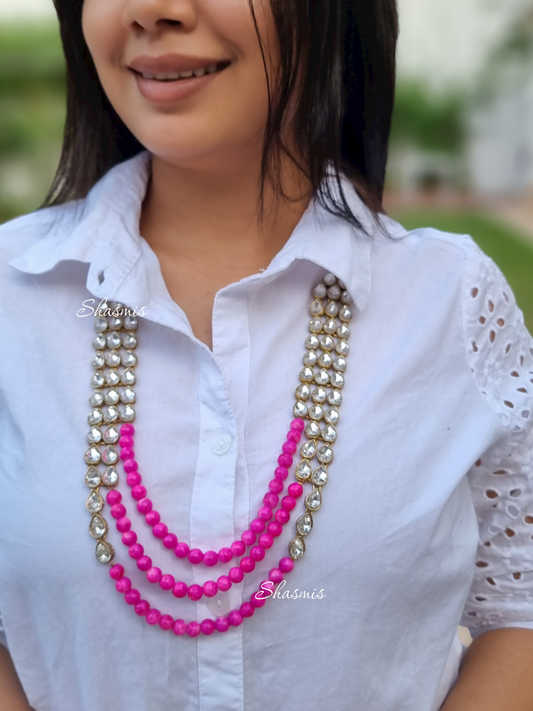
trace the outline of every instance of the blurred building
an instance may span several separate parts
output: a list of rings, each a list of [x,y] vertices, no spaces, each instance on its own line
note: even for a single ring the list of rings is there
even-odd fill
[[[487,64],[480,90],[480,95],[469,113],[469,131],[468,162],[471,185],[473,189],[483,194],[507,196],[519,196],[530,193],[533,201],[533,3],[518,19],[503,42],[498,46]]]

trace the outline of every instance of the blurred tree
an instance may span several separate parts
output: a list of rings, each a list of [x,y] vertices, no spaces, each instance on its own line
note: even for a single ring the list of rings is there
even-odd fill
[[[436,95],[420,80],[399,80],[397,84],[395,106],[391,134],[391,147],[408,144],[423,150],[458,154],[462,150],[465,138],[464,113],[465,97],[460,89]]]
[[[0,30],[0,222],[21,213],[35,209],[43,199],[57,164],[64,121],[65,105],[65,76],[64,63],[57,24],[48,22],[40,25],[4,25]]]

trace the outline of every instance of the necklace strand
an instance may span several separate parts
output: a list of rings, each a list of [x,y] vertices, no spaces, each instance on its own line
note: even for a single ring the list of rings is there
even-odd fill
[[[322,505],[322,488],[328,481],[328,467],[333,458],[333,444],[336,440],[350,330],[347,323],[352,319],[351,299],[343,284],[329,272],[314,289],[306,348],[297,388],[292,421],[272,478],[256,517],[238,539],[218,551],[193,548],[172,533],[154,508],[135,459],[134,443],[136,394],[134,390],[138,319],[127,314],[127,307],[117,302],[95,318],[96,335],[92,343],[96,351],[92,361],[93,373],[91,385],[88,443],[84,458],[89,467],[85,475],[85,484],[91,489],[85,505],[92,516],[88,530],[96,541],[96,559],[105,565],[112,562],[116,553],[106,538],[109,528],[103,515],[104,499],[100,491],[102,486],[108,490],[105,499],[130,556],[149,581],[172,593],[175,597],[195,600],[227,591],[255,569],[256,562],[263,560],[288,521],[306,482],[313,486],[304,499],[305,511],[297,518],[295,535],[289,543],[289,555],[280,559],[277,566],[271,569],[268,577],[241,607],[213,620],[184,622],[151,607],[125,574],[124,566],[116,563],[109,570],[117,590],[146,622],[179,635],[209,634],[239,625],[265,603],[268,594],[294,567],[294,562],[304,555],[306,537],[313,529],[313,515]],[[170,553],[195,565],[202,563],[208,567],[240,557],[240,562],[215,581],[189,586],[152,564],[132,527],[121,493],[118,489],[119,477],[117,466],[121,460],[131,495],[152,533]],[[287,495],[279,500],[303,434],[306,438],[299,450],[300,460],[293,471],[297,480],[289,485]],[[311,464],[316,457],[319,466]],[[249,547],[249,555],[241,558]]]

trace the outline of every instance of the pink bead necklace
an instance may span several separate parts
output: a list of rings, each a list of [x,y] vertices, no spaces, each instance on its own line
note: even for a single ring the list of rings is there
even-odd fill
[[[342,283],[329,272],[314,289],[306,348],[289,431],[256,517],[238,539],[217,551],[189,547],[172,532],[155,509],[139,470],[134,451],[134,427],[136,395],[134,391],[138,321],[124,305],[115,302],[96,315],[94,346],[91,410],[88,419],[91,429],[87,436],[89,445],[84,458],[89,467],[85,475],[85,483],[91,490],[85,505],[92,515],[88,531],[96,540],[96,559],[107,565],[115,558],[115,551],[106,538],[108,525],[102,514],[105,503],[99,488],[109,488],[105,500],[130,557],[149,582],[179,598],[187,597],[192,601],[226,592],[255,569],[256,562],[263,560],[282,532],[303,493],[303,483],[313,484],[305,499],[305,509],[296,522],[296,534],[289,544],[289,555],[281,558],[255,592],[239,608],[217,618],[186,622],[153,608],[125,574],[124,566],[117,563],[110,568],[110,575],[126,603],[150,624],[180,635],[194,636],[225,631],[240,624],[266,602],[266,592],[282,581],[305,552],[305,538],[313,528],[313,515],[323,503],[321,491],[328,479],[328,466],[333,458],[333,444],[336,440],[348,345],[351,298]],[[176,558],[210,567],[240,558],[239,562],[222,575],[201,585],[189,585],[154,565],[132,528],[122,493],[118,490],[119,476],[116,466],[121,460],[131,496],[152,534]],[[301,459],[295,468],[296,481],[289,484],[287,494],[280,499],[303,434],[306,438],[299,451]],[[311,464],[316,457],[318,466]]]

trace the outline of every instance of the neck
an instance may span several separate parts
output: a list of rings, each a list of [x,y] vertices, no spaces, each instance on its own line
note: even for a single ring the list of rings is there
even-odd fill
[[[140,231],[160,260],[177,262],[204,272],[216,274],[219,288],[266,267],[287,241],[309,203],[311,196],[310,186],[289,162],[284,166],[282,184],[285,192],[292,200],[285,201],[278,197],[268,181],[265,186],[264,219],[262,227],[258,224],[257,215],[260,161],[229,161],[219,170],[174,165],[153,155],[151,177],[142,209]]]

